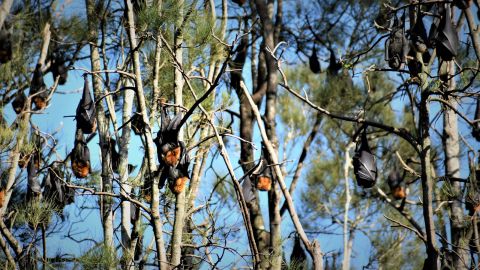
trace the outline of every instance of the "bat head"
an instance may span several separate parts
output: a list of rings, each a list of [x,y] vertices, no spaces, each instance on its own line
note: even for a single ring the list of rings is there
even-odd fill
[[[406,198],[406,192],[404,187],[402,186],[398,186],[392,189],[392,195],[394,198],[394,199],[398,200]]]
[[[260,175],[259,177],[258,175],[257,181],[256,188],[261,191],[268,191],[272,188],[271,187],[272,182],[270,177],[266,175]]]

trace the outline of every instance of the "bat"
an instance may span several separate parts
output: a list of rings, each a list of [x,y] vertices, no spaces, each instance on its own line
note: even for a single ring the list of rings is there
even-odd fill
[[[395,18],[393,30],[390,33],[390,35],[386,42],[385,46],[386,50],[385,54],[385,58],[391,68],[395,70],[398,70],[402,68],[404,63],[406,63],[406,57],[408,53],[409,47],[409,43],[405,35],[405,32],[403,28],[403,25],[398,22],[398,18]]]
[[[371,152],[368,142],[366,134],[366,130],[364,129],[360,142],[357,146],[356,152],[353,158],[353,162],[354,172],[358,185],[364,188],[369,188],[374,186],[376,181],[377,174],[377,170],[375,156]]]
[[[458,36],[454,26],[451,20],[451,10],[449,6],[446,6],[443,10],[442,18],[440,22],[438,34],[436,38],[436,42],[437,52],[441,59],[445,61],[449,61],[456,57],[458,52],[459,42]]]
[[[0,63],[4,64],[12,60],[12,46],[11,37],[10,33],[6,30],[1,28],[0,33]]]
[[[132,116],[131,121],[131,127],[133,131],[136,135],[140,135],[144,133],[145,132],[145,128],[146,126],[144,121],[143,120],[142,114],[138,113],[136,113]]]
[[[180,160],[176,167],[168,166],[163,169],[162,174],[160,180],[160,184],[163,186],[166,180],[168,180],[170,189],[174,194],[178,194],[182,192],[186,185],[189,180],[189,174],[188,169],[190,161],[188,155],[184,152],[183,152]]]
[[[87,177],[91,170],[90,163],[90,154],[89,149],[84,138],[82,129],[78,128],[76,132],[75,143],[74,147],[71,153],[71,167],[74,174],[77,178],[83,178]]]
[[[74,190],[68,187],[63,180],[64,176],[63,172],[57,167],[49,167],[48,172],[44,180],[43,185],[43,197],[53,204],[56,210],[62,210],[65,206],[74,202]]]
[[[333,49],[329,48],[330,52],[329,65],[327,68],[327,74],[330,75],[336,76],[342,67],[342,64],[338,61],[337,60]]]
[[[68,69],[66,65],[65,52],[61,52],[61,51],[57,49],[52,53],[51,60],[51,65],[50,70],[52,74],[54,82],[59,75],[59,81],[58,83],[63,86],[66,82],[68,77]]]
[[[47,105],[48,92],[43,78],[43,73],[41,70],[41,65],[37,63],[31,82],[29,95],[32,96],[33,94],[32,101],[35,105],[35,109],[38,110],[44,109]]]
[[[41,188],[37,175],[37,169],[35,163],[33,159],[30,159],[27,169],[27,201],[30,201],[31,199],[38,198],[41,196]]]
[[[177,114],[174,118],[170,120],[167,114],[165,107],[161,108],[161,128],[157,135],[157,138],[155,139],[155,143],[157,147],[158,154],[158,158],[160,162],[161,167],[170,166],[176,167],[182,155],[184,155],[185,149],[184,143],[178,140],[179,125],[182,119],[182,113]]]
[[[411,78],[418,77],[418,74],[421,72],[422,68],[422,63],[416,60],[416,54],[415,50],[411,49],[410,50],[408,54],[409,58],[407,64],[410,74]]]
[[[414,26],[413,26],[411,34],[411,39],[414,46],[415,50],[421,53],[425,53],[426,52],[428,48],[427,47],[428,37],[425,26],[423,22],[423,18],[422,14],[419,9],[417,13],[417,19]]]
[[[24,109],[27,98],[23,91],[21,90],[19,90],[16,94],[16,96],[14,100],[12,101],[12,105],[13,109],[17,115],[21,113]]]
[[[480,97],[477,97],[477,101],[474,120],[479,122],[476,122],[473,124],[472,135],[479,143],[480,141]]]
[[[113,172],[118,173],[119,173],[120,155],[117,151],[116,148],[116,140],[115,140],[112,138],[110,138],[110,144],[111,164]],[[129,174],[137,167],[132,165],[133,164],[128,164],[128,170]]]
[[[232,0],[232,2],[233,2],[239,5],[239,6],[243,6],[244,3],[245,5],[246,1],[247,0]]]
[[[398,171],[392,171],[389,175],[387,179],[387,182],[389,186],[393,196],[396,200],[403,199],[406,197],[406,193],[405,188],[403,183],[403,179]]]
[[[76,114],[75,118],[77,122],[77,128],[81,129],[84,134],[89,134],[94,132],[97,128],[95,115],[96,111],[95,104],[91,96],[89,88],[88,78],[85,76],[84,86],[83,91],[82,97],[78,105],[76,110]]]
[[[300,242],[300,239],[297,233],[296,235],[295,233],[294,244],[290,258],[290,263],[293,264],[293,268],[298,269],[302,269],[306,268],[307,259],[307,255]]]
[[[246,176],[246,177],[242,184],[242,190],[245,201],[248,203],[254,200],[255,199],[255,195],[252,189],[252,185],[250,177]]]
[[[317,55],[316,47],[314,46],[312,50],[312,53],[310,57],[309,58],[309,65],[310,69],[313,73],[318,74],[321,72],[321,66],[318,58]]]

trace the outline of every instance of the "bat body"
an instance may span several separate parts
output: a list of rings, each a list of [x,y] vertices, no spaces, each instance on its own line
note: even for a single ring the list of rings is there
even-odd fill
[[[7,30],[3,29],[1,30],[0,31],[0,63],[4,64],[12,60],[12,46],[11,37],[10,33]]]
[[[396,171],[392,171],[389,175],[387,179],[387,182],[389,186],[392,193],[392,195],[396,200],[403,199],[406,197],[406,191],[403,183],[403,179],[400,174]]]
[[[48,92],[43,77],[43,73],[41,70],[41,66],[42,65],[38,64],[35,69],[31,82],[29,95],[32,96],[32,101],[35,105],[35,109],[38,110],[44,109],[47,105]]]
[[[83,133],[81,129],[77,129],[74,148],[71,153],[71,167],[74,174],[77,178],[83,178],[87,177],[91,170],[90,163],[90,154],[89,149],[83,136]]]
[[[140,135],[144,133],[145,131],[145,123],[144,123],[142,115],[138,113],[136,113],[132,116],[131,121],[131,127],[133,131],[136,135]]]
[[[359,148],[357,144],[357,149],[354,157],[353,158],[354,173],[356,177],[358,185],[364,188],[369,188],[374,186],[376,182],[377,172],[376,162],[375,157],[371,152],[366,135],[366,132],[364,131],[361,140]]]
[[[327,75],[336,76],[342,67],[342,64],[338,61],[337,60],[334,52],[333,49],[329,49],[330,51],[329,65],[327,69]]]
[[[434,19],[430,33],[429,39],[433,41],[432,43],[434,47],[436,47],[438,56],[445,61],[450,61],[457,56],[459,44],[459,41],[457,33],[451,19],[451,13],[450,8],[447,4],[447,6],[439,7],[438,12],[441,16],[441,20]]]
[[[24,109],[27,98],[23,91],[18,91],[15,98],[12,102],[12,107],[16,114],[20,114]]]
[[[417,14],[417,19],[413,28],[412,29],[411,37],[415,50],[421,53],[425,53],[426,52],[428,48],[427,47],[428,37],[425,26],[423,22],[423,17],[420,11]]]
[[[309,58],[309,65],[310,69],[313,73],[318,74],[321,72],[321,67],[320,63],[318,59],[316,48],[315,45],[312,50],[312,53],[310,57]]]
[[[58,50],[57,50],[52,54],[51,65],[51,70],[53,78],[54,81],[58,77],[59,77],[59,81],[58,83],[63,86],[66,82],[68,77],[68,69],[66,65],[66,61],[64,56],[63,53]]]
[[[80,128],[84,134],[88,134],[93,133],[96,129],[96,120],[95,115],[96,111],[95,104],[90,93],[87,76],[85,79],[82,97],[78,105],[76,110],[76,114],[75,118],[77,122],[77,129]]]
[[[306,266],[307,260],[307,256],[305,251],[301,245],[299,236],[295,234],[294,244],[290,258],[290,263],[293,269],[306,269],[307,265]]]
[[[55,167],[50,167],[43,183],[43,197],[50,201],[54,205],[57,210],[62,210],[65,206],[74,202],[74,190],[68,187],[65,183],[63,179],[64,176],[62,171]]]
[[[35,198],[39,198],[41,194],[41,188],[40,184],[38,180],[37,171],[37,169],[33,160],[34,159],[31,159],[27,168],[27,180],[28,178],[27,187],[27,201],[28,201]]]
[[[162,185],[162,187],[167,179],[169,183],[169,187],[174,194],[178,194],[182,192],[189,180],[189,174],[188,170],[189,164],[189,158],[187,154],[184,154],[181,158],[177,166],[177,167],[167,166],[163,169],[160,181]]]
[[[162,167],[167,166],[177,166],[178,163],[182,154],[185,150],[185,146],[184,143],[178,140],[178,136],[179,128],[178,126],[182,119],[182,114],[177,114],[171,121],[167,116],[165,109],[166,108],[162,108],[161,112],[162,122],[162,127],[155,140],[157,146],[159,162]]]
[[[406,57],[408,53],[409,48],[409,44],[404,31],[402,27],[398,27],[392,31],[386,45],[387,50],[386,55],[386,59],[390,67],[395,70],[398,70],[402,68],[404,63],[406,63]]]

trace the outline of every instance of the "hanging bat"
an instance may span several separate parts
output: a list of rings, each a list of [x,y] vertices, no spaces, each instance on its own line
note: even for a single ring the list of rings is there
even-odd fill
[[[254,200],[255,199],[255,195],[252,189],[252,185],[251,180],[249,176],[246,176],[246,177],[242,184],[242,191],[245,201],[248,203]]]
[[[327,68],[327,75],[329,75],[336,76],[342,67],[342,65],[339,60],[338,62],[337,60],[334,51],[332,48],[329,48],[330,54],[329,62],[329,66]]]
[[[15,99],[12,102],[12,107],[16,114],[20,114],[24,109],[27,98],[23,91],[21,90],[19,90],[16,95]]]
[[[183,152],[181,157],[176,167],[171,166],[167,166],[163,168],[162,173],[160,178],[159,187],[162,188],[166,181],[168,181],[170,190],[175,194],[181,193],[184,189],[186,185],[189,180],[189,174],[188,169],[190,160],[187,153]]]
[[[477,102],[476,107],[474,120],[476,121],[478,121],[473,124],[472,135],[479,143],[480,141],[480,97],[477,97]]]
[[[232,2],[233,2],[239,5],[239,6],[243,6],[244,3],[245,5],[246,1],[247,0],[232,0]]]
[[[89,134],[95,131],[97,126],[96,121],[95,115],[96,111],[95,104],[91,96],[88,83],[88,79],[85,75],[84,87],[82,97],[78,105],[76,110],[76,114],[75,118],[77,122],[77,128],[81,129],[84,134]]]
[[[389,186],[392,193],[392,196],[397,200],[406,198],[406,191],[404,185],[403,179],[398,171],[392,171],[389,175],[387,179],[387,182]]]
[[[142,114],[136,112],[131,118],[131,127],[133,131],[136,135],[140,135],[144,133],[145,131],[146,126],[144,121],[143,120]]]
[[[422,66],[421,62],[417,61],[416,57],[416,53],[415,50],[411,49],[410,50],[408,54],[409,58],[407,64],[410,74],[411,77],[413,78],[418,77],[418,75],[422,70]]]
[[[183,142],[178,140],[179,125],[182,119],[181,113],[177,114],[171,121],[167,115],[166,110],[167,109],[163,108],[161,110],[161,121],[162,123],[161,128],[155,140],[158,152],[158,156],[160,163],[161,167],[167,166],[171,166],[175,167],[178,163],[180,161],[180,157],[184,154],[185,150],[185,146]]]
[[[456,57],[458,52],[459,42],[458,36],[454,26],[451,19],[451,10],[449,6],[445,6],[447,7],[443,9],[442,17],[440,22],[438,34],[436,37],[436,43],[437,53],[441,59],[445,61],[449,61]]]
[[[44,109],[47,105],[48,92],[43,77],[43,73],[41,70],[41,65],[37,64],[31,81],[30,88],[29,96],[33,96],[32,101],[35,105],[35,109],[38,110]]]
[[[425,26],[423,22],[423,18],[422,14],[419,9],[417,13],[417,18],[415,24],[412,29],[411,34],[412,43],[413,43],[415,50],[421,53],[425,53],[427,51],[427,47],[428,37]]]
[[[371,152],[368,142],[366,134],[366,127],[362,134],[361,141],[359,145],[358,143],[355,155],[353,158],[354,173],[356,177],[358,185],[364,188],[369,188],[374,186],[376,181],[377,174],[377,170],[375,156]]]
[[[317,51],[315,45],[312,50],[312,53],[310,57],[309,58],[309,65],[310,69],[313,73],[318,74],[321,72],[321,66],[317,55]]]
[[[393,30],[391,32],[389,37],[386,42],[385,49],[386,47],[386,56],[385,58],[391,68],[395,70],[398,70],[402,68],[404,63],[406,63],[406,60],[409,48],[409,43],[405,35],[405,32],[403,28],[403,24],[398,23],[398,18],[395,18]]]
[[[10,33],[6,30],[1,28],[0,33],[0,63],[4,64],[12,60],[12,46],[11,37]]]
[[[116,140],[115,140],[112,138],[110,138],[110,147],[111,161],[112,163],[111,164],[113,172],[118,173],[119,173],[120,155],[117,151],[116,148]],[[128,170],[129,174],[137,167],[132,165],[133,164],[128,164]]]
[[[35,198],[39,198],[41,194],[41,188],[37,175],[37,169],[35,165],[35,162],[31,159],[27,168],[27,180],[28,178],[27,187],[27,201],[31,201],[30,200]]]
[[[298,234],[295,234],[294,244],[290,258],[290,262],[291,266],[295,269],[305,269],[307,265],[307,257],[306,253],[301,244],[300,241]]]
[[[75,146],[71,153],[71,167],[74,174],[77,178],[83,178],[87,177],[91,170],[90,163],[90,154],[89,149],[84,138],[82,129],[78,128],[76,132],[75,142]]]
[[[57,167],[48,167],[48,172],[43,183],[43,197],[53,204],[56,210],[61,213],[66,205],[70,204],[74,202],[74,190],[66,185],[63,179],[64,175],[62,171]]]
[[[59,77],[59,81],[58,83],[63,86],[66,82],[68,77],[68,69],[66,65],[65,52],[63,52],[57,49],[52,53],[51,60],[51,64],[50,71],[52,72],[53,80],[55,81],[57,77]]]

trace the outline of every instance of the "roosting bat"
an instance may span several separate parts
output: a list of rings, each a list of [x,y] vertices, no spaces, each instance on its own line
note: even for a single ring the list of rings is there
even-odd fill
[[[301,244],[299,236],[295,234],[294,244],[290,258],[290,262],[294,269],[306,269],[307,258],[306,253]]]
[[[392,171],[389,175],[387,179],[387,182],[389,186],[392,193],[392,195],[396,200],[403,199],[406,197],[406,192],[403,179],[398,171]]]
[[[182,119],[181,113],[177,114],[171,121],[168,116],[165,108],[161,108],[161,121],[162,123],[161,128],[157,135],[157,138],[155,139],[155,143],[157,147],[158,155],[161,167],[167,166],[171,166],[175,167],[179,162],[182,155],[184,155],[185,150],[185,146],[183,142],[178,140],[179,126]]]
[[[63,86],[66,82],[68,77],[68,69],[66,65],[65,52],[63,52],[57,49],[52,53],[51,58],[51,65],[50,69],[52,73],[53,79],[54,81],[59,75],[59,81],[58,83]]]
[[[82,97],[78,105],[76,110],[76,114],[75,118],[77,122],[77,129],[81,129],[84,134],[90,134],[96,130],[96,122],[95,113],[96,111],[95,104],[91,96],[88,83],[88,79],[89,78],[85,77],[83,92]]]
[[[329,48],[330,52],[329,65],[327,68],[327,75],[334,75],[332,76],[338,75],[338,73],[342,67],[342,65],[339,60],[338,62],[337,60],[333,49]]]
[[[75,144],[74,148],[71,153],[71,167],[74,174],[77,178],[83,178],[87,177],[91,170],[90,163],[90,154],[89,149],[84,138],[83,133],[81,129],[77,129],[76,134],[75,140]]]
[[[63,179],[64,175],[60,169],[56,167],[49,167],[48,172],[43,183],[43,197],[53,204],[56,210],[62,211],[66,205],[70,204],[74,202],[74,190],[66,185]]]
[[[440,21],[438,18],[433,20],[432,25],[430,31],[429,39],[432,46],[437,48],[437,53],[441,59],[445,61],[449,61],[453,59],[458,53],[459,41],[457,33],[453,24],[452,25],[450,6],[448,5],[446,6],[438,6],[438,13],[441,17]]]
[[[181,193],[184,189],[186,185],[189,180],[189,174],[188,169],[190,160],[189,159],[188,154],[183,151],[178,163],[176,167],[171,166],[167,166],[163,168],[162,174],[160,180],[160,188],[162,188],[166,180],[168,180],[170,190],[175,194]]]
[[[46,107],[47,106],[47,102],[48,94],[47,88],[44,82],[43,75],[40,64],[38,64],[35,69],[30,86],[30,90],[29,95],[32,96],[32,101],[35,105],[35,110],[40,110]]]
[[[246,176],[246,177],[242,184],[242,191],[245,201],[248,203],[255,199],[255,195],[252,189],[252,185],[251,180],[249,176]]]
[[[310,57],[309,58],[309,65],[310,69],[313,73],[318,74],[321,72],[321,66],[317,55],[317,51],[315,45],[312,50],[312,53]]]
[[[425,53],[427,50],[427,43],[428,37],[425,26],[423,22],[423,18],[422,14],[419,9],[419,12],[417,12],[417,18],[415,24],[412,29],[411,36],[412,42],[414,46],[415,50],[421,53]]]
[[[366,134],[366,127],[362,134],[361,141],[359,145],[358,143],[355,155],[353,158],[354,173],[356,177],[358,185],[364,188],[369,188],[374,186],[376,181],[377,174],[377,170],[375,156],[371,152],[368,142]]]
[[[27,175],[28,180],[27,187],[27,201],[31,201],[30,200],[35,198],[39,198],[41,194],[41,188],[37,175],[37,169],[33,160],[34,159],[30,159],[29,164],[27,168]]]
[[[12,59],[12,46],[11,37],[10,33],[6,30],[1,28],[0,33],[0,63],[4,64],[8,62]]]
[[[16,114],[20,114],[24,109],[27,98],[23,91],[21,90],[20,90],[16,93],[16,97],[12,102],[13,111],[14,110]]]
[[[260,171],[256,178],[256,188],[261,191],[268,191],[271,189],[272,183],[272,175],[271,168],[269,167],[265,158],[262,158]]]
[[[110,138],[110,152],[111,156],[112,164],[111,164],[113,172],[118,173],[119,173],[120,155],[117,151],[116,148],[116,140],[115,140],[112,138]],[[131,164],[128,164],[128,173],[130,174],[136,167]]]
[[[138,113],[134,113],[134,114],[131,119],[131,127],[133,131],[136,135],[140,135],[144,133],[145,131],[146,126],[144,121],[143,118],[142,114]]]
[[[405,32],[403,28],[403,23],[399,23],[397,18],[395,18],[393,30],[392,30],[388,39],[385,46],[386,50],[386,56],[385,58],[391,68],[395,70],[398,70],[402,68],[404,63],[406,63],[406,58],[408,53],[409,47],[409,43],[405,35]]]

